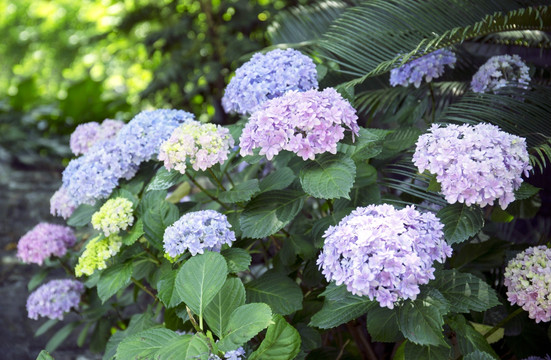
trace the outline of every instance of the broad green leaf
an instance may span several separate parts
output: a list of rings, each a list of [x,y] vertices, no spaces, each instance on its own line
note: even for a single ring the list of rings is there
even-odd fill
[[[139,211],[142,216],[145,236],[151,243],[154,246],[161,251],[163,251],[163,244],[162,242],[164,234],[166,228],[174,223],[179,217],[178,207],[164,200],[166,196],[166,191],[151,191],[146,193],[139,206]]]
[[[367,329],[373,341],[382,342],[395,342],[401,338],[401,336],[397,321],[396,312],[397,311],[376,305],[371,307],[368,312],[366,317]]]
[[[463,357],[463,360],[493,360],[494,358],[493,356],[486,352],[478,351],[478,350],[468,354]]]
[[[280,190],[284,189],[290,185],[294,181],[296,177],[292,170],[287,167],[283,167],[270,174],[260,181],[259,187],[262,192],[265,192],[273,190]]]
[[[126,287],[130,282],[133,270],[133,264],[131,260],[122,264],[116,264],[103,271],[97,285],[97,289],[98,295],[103,303],[107,300],[121,289]]]
[[[74,227],[80,227],[85,226],[91,222],[92,215],[99,209],[99,206],[94,206],[86,204],[82,204],[73,212],[67,221],[67,225]]]
[[[520,187],[520,188],[515,191],[514,193],[515,197],[515,200],[524,200],[529,198],[537,194],[541,189],[530,184],[525,182],[523,182]]]
[[[157,328],[143,331],[122,340],[117,349],[116,354],[116,359],[153,359],[157,352],[165,347],[174,339],[181,336],[172,331],[164,328]]]
[[[189,359],[206,360],[209,358],[210,350],[208,344],[208,339],[201,334],[195,334],[194,336],[188,335],[179,336],[170,340],[167,344],[157,351],[155,355],[155,360],[172,360]]]
[[[274,323],[268,327],[266,335],[264,339],[256,351],[253,352],[248,358],[248,360],[258,360],[262,359],[279,360],[293,360],[300,350],[301,342],[301,338],[298,332],[293,326],[289,325],[281,315],[275,314],[273,318]]]
[[[448,243],[451,244],[462,242],[475,235],[484,225],[484,220],[482,210],[476,205],[468,206],[461,203],[457,203],[448,205],[441,209],[437,214],[444,226],[444,234]]]
[[[245,289],[240,279],[238,278],[228,278],[222,288],[214,297],[204,310],[204,317],[210,329],[219,337],[221,337],[228,324],[230,316],[235,309],[245,304]]]
[[[250,200],[254,194],[260,191],[258,179],[250,179],[238,184],[230,190],[222,192],[218,195],[219,200],[223,202],[230,203],[236,203]]]
[[[324,329],[332,328],[359,317],[366,313],[373,306],[379,306],[376,302],[371,300],[367,297],[354,295],[346,290],[346,286],[342,285],[337,287],[332,282],[321,295],[325,297],[323,308],[318,312],[312,316],[310,326],[315,326]]]
[[[299,212],[303,208],[305,194],[301,191],[287,190],[289,191],[278,190],[263,193],[252,199],[247,205],[240,218],[240,223],[243,236],[256,239],[262,238],[273,234],[281,229],[291,221]]]
[[[450,311],[456,313],[467,313],[471,311],[484,311],[500,304],[495,290],[482,280],[471,274],[465,273],[460,273],[454,269],[452,270],[444,270],[435,272],[435,279],[429,284],[438,290],[446,299],[450,304]]]
[[[122,237],[122,241],[125,245],[129,246],[133,244],[144,234],[143,223],[142,219],[138,218],[136,222],[133,226],[130,231],[129,231]]]
[[[45,346],[45,350],[50,353],[55,351],[71,334],[80,324],[79,322],[73,322],[66,325],[57,331],[49,340]]]
[[[505,329],[503,328],[499,328],[499,329],[489,336],[486,340],[489,344],[492,344],[500,340],[504,337],[505,333]],[[482,335],[484,335],[493,328],[493,327],[494,326],[477,323],[475,323],[471,321],[470,324],[472,327]]]
[[[416,143],[418,138],[421,134],[421,131],[419,129],[412,127],[403,127],[389,133],[384,139],[383,144],[383,149],[381,153],[376,156],[377,159],[386,159],[397,155],[403,151],[411,147]]]
[[[490,218],[492,222],[504,223],[508,223],[514,220],[514,216],[510,214],[499,206],[492,208],[491,216]]]
[[[191,310],[202,319],[206,307],[212,300],[225,283],[228,272],[226,261],[223,256],[218,253],[207,251],[203,254],[194,256],[185,263],[180,269],[176,278],[176,287],[180,297]]]
[[[246,250],[239,248],[229,248],[220,252],[226,260],[228,266],[229,272],[233,273],[237,273],[239,272],[248,270],[252,260],[251,256]]]
[[[39,354],[36,360],[54,360],[54,359],[46,350],[42,350]]]
[[[105,350],[103,357],[103,360],[110,360],[114,358],[116,354],[117,348],[121,341],[126,338],[130,336],[151,328],[159,326],[160,325],[153,320],[154,315],[153,312],[148,309],[144,313],[138,314],[133,315],[128,326],[125,330],[119,330],[114,333],[109,339],[106,345]]]
[[[462,315],[456,315],[447,319],[447,323],[455,333],[458,346],[460,351],[464,355],[477,351],[481,351],[493,355],[490,357],[499,358],[483,335],[481,334],[470,325]]]
[[[274,313],[284,315],[288,315],[298,310],[302,309],[303,294],[299,286],[291,279],[283,274],[270,270],[258,278],[250,282],[245,285],[247,296],[247,302],[262,302],[268,304]]]
[[[319,331],[303,323],[296,324],[296,328],[299,333],[301,337],[301,350],[306,351],[304,352],[309,352],[313,350],[322,346],[322,339],[321,335]]]
[[[300,181],[305,192],[312,196],[325,199],[344,198],[349,199],[349,194],[354,182],[356,175],[356,166],[351,158],[342,154],[336,154],[324,153],[313,160],[307,161],[300,173]]]
[[[150,182],[146,189],[146,192],[158,190],[165,190],[181,182],[185,179],[184,175],[179,172],[175,170],[169,171],[163,166],[157,172],[153,178]]]
[[[450,311],[450,303],[435,289],[430,289],[424,293],[422,292],[415,301],[408,300],[397,309],[397,317],[399,329],[407,339],[419,345],[448,346],[443,335],[444,316]]]
[[[272,313],[268,305],[260,303],[249,304],[243,305],[234,310],[230,316],[228,324],[221,339],[218,344],[218,349],[224,352],[237,349],[240,345],[241,346],[272,323]]]
[[[360,128],[359,135],[355,137],[355,142],[351,145],[340,142],[338,145],[338,151],[347,155],[356,162],[366,160],[374,157],[381,153],[383,147],[383,143],[382,141],[386,135],[378,131],[372,131],[374,129]]]
[[[164,264],[160,271],[160,275],[159,279],[157,283],[158,297],[168,309],[176,306],[184,300],[180,296],[176,288],[176,279],[178,272],[177,270],[173,270],[171,264]]]
[[[451,351],[450,347],[440,346],[431,346],[433,345],[426,346],[418,345],[408,341],[405,343],[404,350],[405,360],[445,360],[450,359]]]

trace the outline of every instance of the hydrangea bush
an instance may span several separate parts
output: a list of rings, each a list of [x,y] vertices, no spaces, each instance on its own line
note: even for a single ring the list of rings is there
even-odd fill
[[[338,42],[336,32],[360,13],[365,27],[390,14],[412,6],[420,15],[427,2],[367,2],[358,5],[328,27],[329,35],[297,43],[301,49],[276,50],[256,54],[230,76],[221,104],[230,115],[225,123],[217,125],[195,121],[203,115],[168,109],[142,111],[124,125],[107,122],[78,127],[70,141],[77,155],[63,171],[61,188],[51,198],[51,213],[70,227],[42,223],[19,240],[18,258],[44,268],[29,284],[28,315],[59,319],[72,310],[69,327],[56,328],[53,343],[58,344],[74,330],[81,342],[108,359],[335,359],[516,359],[546,355],[551,345],[547,335],[551,317],[549,233],[545,210],[549,199],[539,194],[550,134],[546,123],[551,116],[550,89],[535,82],[480,95],[468,88],[476,63],[454,34],[465,36],[492,25],[490,21],[428,41],[428,34],[411,31],[412,21],[404,18],[403,27],[363,33],[364,37],[391,33],[406,43],[421,34],[422,42],[409,45],[410,56],[427,47],[427,55],[401,63],[394,41],[372,41],[385,51],[373,51],[364,43]],[[66,280],[47,282],[60,267],[67,273]],[[346,40],[364,28],[351,25]],[[324,12],[336,2],[314,8]]]

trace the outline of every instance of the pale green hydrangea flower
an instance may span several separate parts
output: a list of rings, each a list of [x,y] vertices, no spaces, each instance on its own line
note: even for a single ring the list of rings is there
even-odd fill
[[[99,236],[93,239],[88,243],[84,252],[80,257],[77,265],[75,268],[75,272],[76,276],[88,275],[89,276],[93,274],[96,269],[101,270],[107,267],[106,261],[110,258],[118,253],[122,244],[122,237],[115,235],[113,235],[106,238]]]
[[[107,201],[100,209],[100,210],[93,214],[92,219],[92,224],[95,229],[100,230],[107,236],[114,234],[118,234],[121,230],[125,230],[132,225],[134,221],[133,212],[133,205],[131,201],[125,198],[115,198]]]

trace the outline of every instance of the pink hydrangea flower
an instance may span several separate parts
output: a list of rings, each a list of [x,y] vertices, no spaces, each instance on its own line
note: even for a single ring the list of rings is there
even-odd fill
[[[53,255],[60,257],[66,254],[68,248],[73,246],[76,242],[76,238],[72,229],[66,226],[47,223],[40,223],[22,237],[19,241],[17,246],[18,250],[17,255],[24,263],[35,263],[39,265],[43,264],[44,260]]]

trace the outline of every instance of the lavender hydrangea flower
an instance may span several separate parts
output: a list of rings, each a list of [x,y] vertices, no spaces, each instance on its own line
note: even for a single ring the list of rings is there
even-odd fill
[[[66,188],[62,187],[53,194],[50,200],[50,213],[55,216],[59,216],[65,219],[69,218],[77,207],[74,201],[70,196]]]
[[[65,279],[67,280],[53,280],[44,284],[37,289],[28,297],[26,306],[28,313],[28,318],[36,320],[41,316],[49,318],[62,320],[64,313],[68,312],[73,308],[78,309],[81,296],[84,291],[84,286],[80,281]]]
[[[210,124],[201,124],[197,122],[191,122],[182,125],[175,129],[170,138],[161,145],[160,151],[158,159],[164,161],[164,165],[169,171],[173,168],[184,174],[186,169],[186,161],[189,160],[195,170],[205,170],[211,167],[217,163],[222,164],[227,159],[230,148],[234,146],[234,141],[227,128]]]
[[[129,200],[125,198],[115,198],[109,200],[96,212],[92,215],[91,223],[96,230],[101,230],[107,236],[113,234],[117,234],[121,231],[126,229],[133,224],[134,220],[133,213],[133,203]]]
[[[512,260],[508,264],[505,270],[504,279],[504,283],[508,290],[506,294],[512,305],[516,304],[520,306],[528,313],[530,318],[534,319],[538,324],[540,321],[547,322],[551,321],[551,250],[544,246],[539,246],[535,247],[531,247],[520,253]]]
[[[471,87],[474,92],[483,93],[492,92],[497,93],[499,89],[504,87],[509,84],[514,84],[520,88],[527,89],[530,81],[529,69],[521,58],[516,55],[503,55],[491,57],[485,64],[480,67],[473,77],[471,83]]]
[[[449,203],[461,202],[468,205],[477,204],[481,206],[492,204],[498,199],[500,205],[504,210],[514,199],[514,190],[518,189],[523,181],[522,174],[527,176],[530,169],[529,160],[525,139],[503,132],[496,126],[484,123],[473,125],[450,125],[444,127],[434,124],[427,133],[419,137],[413,161],[421,173],[426,170],[436,175],[436,179],[441,185],[441,191]]]
[[[305,91],[318,87],[316,67],[312,60],[298,51],[293,49],[282,50],[276,49],[265,54],[257,53],[251,59],[236,70],[236,74],[231,80],[226,89],[222,101],[222,105],[227,113],[234,112],[241,114],[251,113],[267,100],[278,97],[290,90]]]
[[[395,302],[401,299],[415,299],[420,292],[419,285],[425,284],[434,278],[434,261],[442,263],[451,256],[452,248],[444,241],[443,226],[433,213],[420,213],[412,206],[399,210],[387,204],[356,208],[337,225],[329,227],[324,235],[325,243],[317,263],[328,281],[335,281],[337,285],[345,284],[348,291],[356,295],[366,296],[379,302],[380,306],[393,309]]]
[[[531,356],[527,358],[523,359],[524,360],[551,360],[551,357],[548,353],[545,357]]]
[[[226,216],[213,210],[205,210],[185,214],[177,221],[166,229],[164,235],[164,248],[170,257],[174,258],[188,250],[192,255],[201,254],[206,250],[219,252],[223,244],[231,245],[235,240],[235,233],[230,230],[231,225],[229,223]]]
[[[253,113],[245,127],[240,138],[241,156],[253,154],[252,149],[261,148],[260,153],[270,160],[282,150],[288,150],[296,153],[304,159],[314,159],[316,154],[320,154],[328,151],[335,154],[337,150],[337,143],[344,138],[345,129],[351,130],[353,134],[357,135],[359,130],[356,113],[353,107],[334,88],[327,88],[322,91],[312,90],[304,92],[291,91],[280,97],[268,101],[258,110]]]
[[[124,126],[123,122],[118,120],[106,119],[100,124],[96,122],[91,122],[78,125],[70,138],[70,148],[75,155],[85,154],[93,145],[101,141],[114,138],[120,129]]]
[[[227,360],[240,360],[244,359],[245,351],[241,346],[237,350],[233,350],[225,352],[224,355],[224,359]],[[208,359],[211,360],[222,360],[219,356],[212,354],[210,354]]]
[[[453,69],[456,61],[456,56],[452,51],[445,49],[440,49],[413,60],[397,68],[391,70],[390,79],[390,85],[395,86],[400,85],[406,87],[410,84],[413,84],[418,89],[424,78],[427,83],[431,82],[432,80],[441,76],[444,72],[445,65],[447,65]]]
[[[47,223],[40,223],[22,237],[19,241],[17,246],[18,250],[17,255],[24,263],[35,263],[39,265],[43,264],[44,260],[52,256],[56,256],[60,257],[66,254],[68,248],[73,246],[76,242],[76,238],[72,229],[66,226]]]

